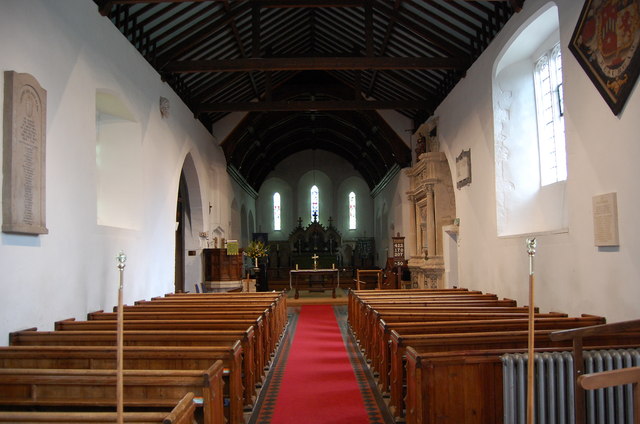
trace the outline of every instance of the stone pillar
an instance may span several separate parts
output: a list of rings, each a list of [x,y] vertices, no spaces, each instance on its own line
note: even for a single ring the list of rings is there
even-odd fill
[[[427,235],[427,248],[428,246],[427,256],[430,257],[435,256],[437,251],[436,246],[436,233],[435,216],[434,193],[432,186],[428,186],[426,192],[426,213]]]

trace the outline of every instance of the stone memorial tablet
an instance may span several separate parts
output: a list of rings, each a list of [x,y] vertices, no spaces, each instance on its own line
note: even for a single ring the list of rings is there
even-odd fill
[[[5,70],[3,138],[3,214],[2,231],[8,233],[33,234],[47,234],[45,210],[45,148],[46,126],[46,92],[32,75]]]
[[[617,198],[617,193],[609,193],[592,197],[594,230],[594,243],[596,247],[619,246],[618,221]]]

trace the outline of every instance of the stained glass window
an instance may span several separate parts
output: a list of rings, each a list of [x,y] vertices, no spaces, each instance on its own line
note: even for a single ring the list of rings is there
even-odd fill
[[[281,230],[281,208],[280,197],[279,193],[276,192],[273,196],[273,207],[274,227],[274,231],[278,231]]]
[[[311,214],[311,222],[318,221],[319,219],[319,192],[318,188],[315,184],[311,189],[310,194],[311,192],[311,202],[310,206]]]
[[[356,197],[354,192],[350,192],[348,197],[349,207],[349,229],[356,229]]]

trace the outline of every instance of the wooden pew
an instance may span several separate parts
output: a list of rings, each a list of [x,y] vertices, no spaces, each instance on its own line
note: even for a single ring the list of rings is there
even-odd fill
[[[402,295],[397,294],[391,295],[376,296],[358,295],[350,295],[350,301],[348,315],[349,323],[353,331],[357,333],[363,329],[363,326],[370,322],[370,314],[380,308],[387,308],[394,307],[399,308],[413,305],[416,306],[425,306],[426,302],[467,301],[498,301],[497,296],[492,294],[483,294],[479,292],[459,291],[453,291],[455,292],[430,294],[422,293],[416,293],[413,298],[408,298],[406,294]],[[505,300],[497,304],[516,306],[515,301],[509,300]]]
[[[52,407],[115,406],[116,370],[50,369],[0,368],[0,405],[10,406],[12,408],[42,406]],[[187,393],[192,392],[201,398],[205,424],[216,424],[224,422],[222,387],[222,361],[216,361],[208,369],[199,371],[173,370],[124,370],[124,407],[173,408]]]
[[[257,328],[261,331],[255,332],[256,345],[261,344],[266,347],[262,352],[256,351],[258,354],[255,358],[257,371],[263,370],[270,361],[270,355],[274,353],[280,336],[283,330],[278,329],[273,325],[265,324],[263,317],[256,318],[255,314],[242,312],[193,312],[188,310],[180,311],[173,310],[160,312],[152,311],[123,312],[125,322],[137,320],[162,322],[177,321],[230,321],[252,319],[256,322],[254,329]],[[101,321],[106,320],[115,322],[117,314],[113,312],[96,311],[88,314],[89,321]]]
[[[155,298],[150,301],[137,301],[134,306],[126,305],[123,308],[125,312],[130,311],[160,311],[175,312],[184,310],[191,312],[214,311],[218,312],[231,311],[252,312],[256,314],[256,317],[262,316],[266,329],[256,328],[256,333],[268,332],[270,337],[276,337],[282,333],[286,324],[286,308],[284,302],[276,303],[271,298],[263,299],[227,299],[211,298],[206,296],[181,297]]]
[[[95,411],[49,411],[45,412],[35,411],[4,411],[0,410],[0,423],[21,423],[25,424],[48,423],[81,423],[85,424],[100,423],[113,423],[117,421],[117,413],[113,412]],[[124,412],[123,417],[124,423],[150,424],[193,424],[195,420],[194,414],[196,406],[194,402],[194,393],[188,392],[169,413],[163,412]]]
[[[265,324],[264,318],[256,318],[255,314],[242,312],[201,312],[179,311],[167,311],[163,312],[149,311],[123,312],[125,321],[140,320],[172,321],[177,320],[183,321],[188,320],[206,320],[219,321],[245,319],[256,319],[256,328],[262,329],[260,333],[267,346],[264,356],[267,363],[270,353],[274,352],[278,341],[284,329],[276,329],[275,325]],[[103,320],[115,321],[117,316],[115,312],[96,311],[88,314],[88,320],[92,321]]]
[[[444,321],[424,322],[399,322],[387,323],[381,319],[376,339],[378,346],[370,355],[372,368],[379,373],[379,388],[384,393],[389,391],[391,355],[391,330],[405,337],[412,335],[425,334],[500,331],[526,330],[528,326],[528,318],[518,318],[506,319]],[[538,317],[534,318],[536,329],[551,329],[556,330],[583,327],[601,324],[606,321],[603,317],[585,315],[581,317]]]
[[[358,311],[362,309],[365,303],[376,300],[381,301],[395,299],[407,299],[417,297],[435,297],[458,296],[462,296],[470,294],[484,295],[480,292],[471,292],[467,290],[434,290],[430,293],[423,290],[402,290],[404,291],[394,290],[356,291],[350,290],[348,294],[348,316],[350,320],[357,315]]]
[[[348,314],[350,318],[353,314],[352,309],[356,303],[362,300],[366,300],[376,298],[381,298],[385,296],[403,296],[404,298],[408,298],[422,294],[436,295],[462,294],[471,292],[465,288],[457,288],[455,289],[421,289],[399,290],[386,290],[364,291],[349,290],[348,295]],[[470,293],[482,294],[482,292],[474,291]]]
[[[246,318],[262,316],[264,321],[268,327],[269,336],[275,338],[275,334],[281,334],[287,322],[281,322],[280,315],[273,312],[271,307],[263,307],[258,305],[250,306],[241,306],[228,303],[222,306],[216,304],[200,303],[191,303],[187,304],[177,303],[162,304],[161,302],[154,302],[135,305],[124,305],[123,310],[125,315],[125,319],[128,319],[128,313],[147,313],[151,312],[180,314],[185,312],[195,314],[213,313],[220,314],[220,318],[226,314],[228,318],[236,315],[240,312]],[[88,319],[95,319],[92,313]],[[114,307],[114,313],[116,312]]]
[[[287,306],[286,302],[287,298],[285,291],[279,292],[269,292],[247,293],[204,293],[200,294],[188,293],[171,293],[159,298],[154,298],[151,300],[162,299],[185,299],[189,300],[200,299],[220,299],[229,301],[235,299],[251,300],[256,299],[271,299],[275,305],[275,315],[280,326],[283,330],[287,320]]]
[[[206,331],[162,330],[148,331],[138,330],[124,331],[123,342],[125,346],[231,346],[238,340],[242,343],[243,359],[243,379],[245,391],[245,404],[251,405],[255,399],[258,370],[255,370],[254,353],[254,337],[252,327],[245,331]],[[10,345],[15,346],[55,346],[116,346],[116,331],[34,331],[28,330],[10,333]]]
[[[224,411],[229,423],[243,423],[244,392],[242,380],[242,348],[238,340],[232,347],[167,346],[124,346],[124,368],[128,370],[204,370],[218,360],[222,361],[224,385],[223,389],[230,400],[229,408]],[[116,366],[116,348],[109,346],[9,346],[0,348],[0,368],[13,368],[86,369],[113,370]]]
[[[516,350],[507,348],[501,349],[478,350],[420,353],[409,346],[406,351],[407,370],[406,405],[406,424],[425,424],[429,423],[456,424],[460,423],[471,424],[503,423],[503,388],[501,355],[508,353],[525,352],[527,349]],[[594,340],[584,345],[589,349],[631,348],[639,346],[633,343],[629,344],[618,343],[611,345],[600,345]],[[537,348],[536,353],[558,351],[558,347],[548,348]]]
[[[457,301],[453,303],[446,301],[433,300],[426,305],[415,306],[376,306],[368,305],[366,312],[362,313],[360,318],[354,320],[352,330],[358,339],[367,344],[374,342],[379,320],[384,317],[391,316],[401,316],[408,313],[438,312],[447,314],[451,314],[464,312],[469,313],[506,313],[510,314],[517,313],[524,313],[528,312],[528,308],[516,307],[515,302],[509,301],[505,302],[497,299],[488,301],[478,301],[474,300],[466,301]],[[370,346],[364,345],[365,350],[370,350]]]
[[[391,383],[390,388],[391,394],[390,407],[396,416],[401,416],[404,409],[404,400],[403,385],[409,378],[405,371],[403,362],[407,346],[412,347],[417,355],[434,352],[446,352],[468,350],[508,349],[513,351],[526,350],[528,339],[528,331],[483,332],[475,333],[450,333],[402,337],[394,331],[391,331],[392,342],[391,353]],[[594,337],[589,341],[593,345],[604,346],[629,345],[640,343],[640,332],[636,333],[612,334]],[[536,347],[557,349],[570,347],[571,343],[567,341],[553,341],[549,336],[555,330],[535,330]]]
[[[354,332],[358,338],[366,343],[374,342],[379,320],[382,315],[394,315],[396,312],[427,311],[437,310],[443,312],[476,312],[482,307],[482,312],[494,312],[498,310],[497,308],[510,308],[508,309],[501,309],[500,312],[522,312],[517,307],[515,301],[493,299],[495,300],[439,300],[424,301],[402,305],[384,306],[368,305],[366,312],[362,313],[360,320],[354,320]],[[365,350],[369,350],[370,346],[364,346]]]
[[[256,320],[161,320],[124,320],[123,327],[125,331],[138,330],[183,330],[187,331],[210,330],[232,330],[245,331],[251,328],[263,329],[261,317]],[[115,331],[117,324],[116,320],[100,320],[78,321],[71,319],[55,322],[55,331]],[[267,360],[271,351],[271,343],[268,332],[262,331],[255,331],[254,357],[256,377],[259,381],[264,375],[262,371],[267,364]]]

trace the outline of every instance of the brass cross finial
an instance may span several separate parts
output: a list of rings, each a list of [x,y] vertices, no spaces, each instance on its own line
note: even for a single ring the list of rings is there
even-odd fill
[[[317,254],[314,254],[312,257],[314,264],[313,262],[314,270],[317,269],[317,259],[319,258]]]

